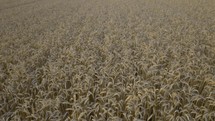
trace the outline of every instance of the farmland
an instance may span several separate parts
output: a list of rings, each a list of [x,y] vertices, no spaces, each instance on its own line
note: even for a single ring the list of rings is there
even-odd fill
[[[0,120],[4,121],[82,121],[114,121],[215,121],[215,0],[0,0]]]

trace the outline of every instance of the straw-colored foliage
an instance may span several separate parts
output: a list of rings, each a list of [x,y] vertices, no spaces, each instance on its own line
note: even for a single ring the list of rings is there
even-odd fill
[[[28,121],[32,120],[39,121],[143,121],[215,121],[215,0],[9,0],[0,0],[0,121]]]

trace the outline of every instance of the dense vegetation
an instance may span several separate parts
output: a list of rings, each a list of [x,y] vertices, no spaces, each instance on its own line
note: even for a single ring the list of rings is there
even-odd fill
[[[16,121],[32,120],[43,121],[60,121],[67,120],[88,121],[92,120],[97,121],[209,121],[215,121],[215,0],[60,0],[45,0],[41,1],[25,0],[8,1],[4,0],[0,0],[0,117],[1,121],[7,121],[11,120]]]

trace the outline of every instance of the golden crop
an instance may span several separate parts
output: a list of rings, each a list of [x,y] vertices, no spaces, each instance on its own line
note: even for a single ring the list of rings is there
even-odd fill
[[[29,121],[33,120],[38,121],[215,121],[215,0],[27,0],[0,0],[0,121]]]

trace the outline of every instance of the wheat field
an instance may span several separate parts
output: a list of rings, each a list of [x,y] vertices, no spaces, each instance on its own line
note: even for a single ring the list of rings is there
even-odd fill
[[[215,0],[0,0],[0,121],[215,121]]]

